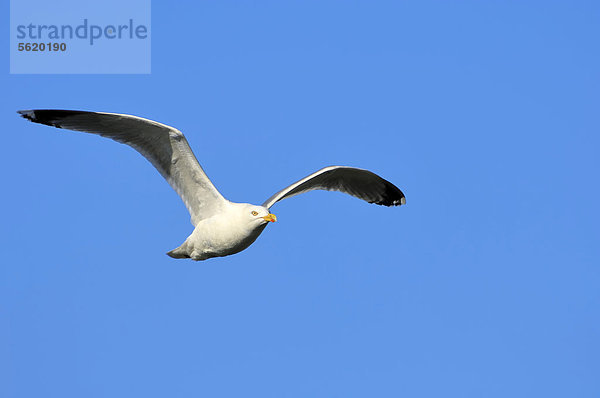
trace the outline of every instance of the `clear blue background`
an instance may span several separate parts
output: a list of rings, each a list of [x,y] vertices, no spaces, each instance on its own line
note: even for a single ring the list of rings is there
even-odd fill
[[[0,114],[3,126],[2,261],[0,280],[0,396],[9,397],[600,397],[599,145],[599,2],[588,1],[252,2],[152,2],[153,74],[146,76],[8,75],[8,35],[2,35],[4,72],[1,76]],[[132,149],[98,137],[31,124],[17,117],[16,109],[59,108],[122,112],[148,117],[182,129],[211,179],[228,199],[258,203],[291,182],[325,165],[344,164],[371,169],[398,185],[408,195],[406,208],[377,207],[338,193],[314,192],[278,203],[272,210],[279,217],[249,249],[235,256],[198,263],[168,258],[164,253],[180,244],[192,230],[184,205],[154,169]]]

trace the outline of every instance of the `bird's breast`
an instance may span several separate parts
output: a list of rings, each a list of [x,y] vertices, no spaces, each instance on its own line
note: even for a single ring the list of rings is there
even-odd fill
[[[233,254],[241,251],[245,249],[253,243],[263,231],[267,224],[263,224],[257,228],[252,229],[248,229],[235,223],[229,223],[216,219],[207,219],[198,223],[193,233],[189,238],[194,247],[204,252],[213,254],[215,256],[223,256]]]

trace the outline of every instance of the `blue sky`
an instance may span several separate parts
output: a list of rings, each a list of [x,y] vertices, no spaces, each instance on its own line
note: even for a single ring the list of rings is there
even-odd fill
[[[0,286],[0,394],[4,397],[365,397],[566,397],[600,397],[600,265],[598,196],[600,59],[598,48],[600,4],[592,1],[420,2],[265,1],[249,2],[152,2],[152,73],[148,75],[8,75],[8,36],[2,40],[5,72],[0,75],[0,110],[4,132]],[[399,186],[407,196],[406,208],[377,207],[338,193],[313,192],[278,203],[272,210],[279,217],[248,250],[234,256],[197,263],[165,256],[193,231],[184,205],[154,169],[131,148],[91,135],[61,131],[25,122],[14,111],[31,108],[63,108],[130,113],[169,124],[183,131],[210,178],[229,200],[259,203],[289,183],[326,165],[341,164],[370,169]]]

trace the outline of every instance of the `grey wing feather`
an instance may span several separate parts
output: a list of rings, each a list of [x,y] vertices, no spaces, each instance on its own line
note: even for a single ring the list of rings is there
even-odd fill
[[[132,147],[150,161],[154,166],[180,196],[185,204],[191,216],[192,225],[196,225],[201,220],[211,216],[219,211],[225,200],[206,175],[193,153],[184,135],[175,128],[150,120],[134,116],[121,114],[63,110],[25,110],[17,112],[23,117],[33,122],[44,124],[60,128],[96,134],[109,138]]]
[[[264,202],[263,206],[269,208],[280,200],[313,190],[318,190],[339,191],[353,196],[371,203],[388,206],[399,206],[406,203],[405,197],[401,190],[388,181],[367,170],[343,166],[328,166],[300,180],[278,192]]]

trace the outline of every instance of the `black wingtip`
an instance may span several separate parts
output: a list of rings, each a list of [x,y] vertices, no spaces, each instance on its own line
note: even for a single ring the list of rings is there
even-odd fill
[[[16,112],[18,113],[24,118],[32,122],[60,128],[60,126],[56,122],[56,116],[55,111],[49,110],[20,110]]]
[[[18,110],[17,113],[22,117],[26,119],[31,121],[35,121],[35,111],[33,110]]]
[[[402,191],[393,184],[386,180],[384,180],[385,185],[385,189],[383,193],[382,192],[383,199],[375,203],[377,204],[390,207],[391,206],[400,206],[406,204],[406,198]]]
[[[375,204],[377,204],[382,205],[390,207],[394,206],[401,206],[406,204],[406,200],[404,196],[403,195],[400,199],[386,200],[380,202]]]
[[[90,113],[83,111],[66,110],[50,109],[36,109],[34,110],[19,110],[16,112],[22,116],[22,117],[35,123],[47,125],[55,127],[60,128],[59,120],[62,120],[67,117],[86,113]]]

